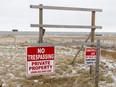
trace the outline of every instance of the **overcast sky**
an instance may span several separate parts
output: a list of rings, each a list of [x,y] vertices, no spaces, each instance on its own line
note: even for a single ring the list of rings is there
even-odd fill
[[[59,6],[76,7],[89,8],[98,8],[103,10],[103,12],[97,12],[96,15],[96,25],[98,25],[104,27],[100,30],[98,30],[96,31],[103,32],[116,32],[116,0],[0,0],[0,31],[10,31],[13,29],[17,29],[20,31],[38,31],[38,28],[32,28],[31,29],[30,24],[38,24],[39,19],[38,15],[39,13],[37,9],[30,9],[30,5],[37,5],[42,4],[46,5]],[[91,13],[89,12],[81,12],[65,11],[61,11],[45,10],[44,13],[44,23],[47,24],[60,24],[85,25],[91,25]],[[81,30],[83,29],[47,29],[47,31],[75,31],[79,32],[84,31],[91,31],[87,29]]]

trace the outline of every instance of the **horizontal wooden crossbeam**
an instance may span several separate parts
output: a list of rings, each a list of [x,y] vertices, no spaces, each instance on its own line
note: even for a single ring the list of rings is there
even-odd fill
[[[38,24],[32,24],[29,26],[34,27],[39,27],[52,28],[93,28],[102,29],[102,26],[88,26],[76,25],[55,25],[43,24],[44,25]]]
[[[102,9],[96,9],[88,8],[84,8],[70,7],[64,7],[56,6],[52,6],[38,5],[30,5],[30,8],[39,9],[39,8],[44,9],[58,10],[64,10],[77,11],[91,11],[102,12]]]

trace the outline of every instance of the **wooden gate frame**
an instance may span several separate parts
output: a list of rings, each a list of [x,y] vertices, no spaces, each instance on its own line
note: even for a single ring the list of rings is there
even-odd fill
[[[96,26],[95,23],[95,13],[98,12],[102,12],[102,9],[98,9],[88,8],[82,8],[72,7],[68,7],[54,6],[46,6],[42,4],[38,4],[40,5],[30,5],[30,8],[39,9],[39,24],[32,24],[29,26],[34,27],[39,27],[39,41],[37,42],[42,43],[43,41],[43,31],[44,33],[43,27],[48,28],[84,28],[82,29],[88,28],[86,29],[91,28],[91,42],[94,42],[95,34],[95,29],[97,28],[98,29],[102,29],[102,26]],[[82,25],[84,26],[80,25],[57,25],[43,24],[43,9],[54,10],[59,10],[74,11],[84,11],[91,12],[92,13],[91,22],[91,26],[86,26]]]
[[[93,46],[95,45],[94,41],[95,35],[95,31],[96,27],[98,29],[102,29],[102,26],[96,26],[95,23],[95,13],[98,12],[102,12],[102,9],[98,9],[86,8],[82,8],[68,7],[53,6],[45,6],[42,4],[38,4],[40,5],[30,5],[30,8],[39,9],[39,24],[31,24],[31,27],[39,27],[39,41],[37,42],[41,43],[37,45],[43,45],[43,37],[45,30],[44,31],[43,27],[50,28],[85,28],[83,29],[88,28],[86,29],[91,28],[91,43],[88,44],[92,44],[90,45]],[[62,10],[77,11],[87,11],[92,13],[91,20],[91,26],[74,25],[55,25],[43,24],[43,9],[56,10]],[[99,79],[99,65],[100,51],[100,40],[98,40],[97,43],[97,51],[96,66],[96,70],[95,83],[95,87],[98,87]],[[85,42],[84,41],[83,45],[88,43]],[[49,44],[52,45],[58,45],[56,44]],[[48,44],[47,42],[46,46]],[[78,43],[81,44],[83,43]]]

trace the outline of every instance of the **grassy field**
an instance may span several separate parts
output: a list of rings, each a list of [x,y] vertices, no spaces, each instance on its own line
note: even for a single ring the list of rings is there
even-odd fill
[[[1,87],[94,87],[95,80],[95,70],[93,67],[93,72],[91,75],[89,72],[89,67],[84,64],[84,50],[82,50],[77,58],[76,57],[75,64],[73,65],[70,64],[79,48],[81,47],[79,46],[56,46],[56,50],[55,67],[55,73],[51,75],[42,75],[34,77],[26,77],[26,48],[27,46],[31,46],[32,43],[36,43],[37,41],[37,37],[35,36],[1,36],[0,39],[1,40],[0,45],[0,83]],[[116,52],[115,50],[103,49],[108,47],[102,47],[101,53],[100,64],[100,74],[99,72],[100,77],[100,81],[99,83],[100,87],[115,87],[116,83]],[[85,40],[85,37],[68,37],[70,38],[64,37],[44,37],[44,41],[48,41],[52,42],[63,41],[81,40]],[[110,37],[102,37],[102,40],[110,40],[114,41],[116,40]],[[99,38],[98,36],[96,39]]]

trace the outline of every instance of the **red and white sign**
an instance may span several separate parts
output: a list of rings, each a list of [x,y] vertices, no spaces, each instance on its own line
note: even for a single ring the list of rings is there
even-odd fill
[[[55,50],[53,46],[41,47],[42,46],[38,47],[27,47],[27,57],[26,61],[27,67],[27,76],[36,76],[44,74],[49,74],[54,73],[54,64],[55,54]]]
[[[90,65],[94,65],[96,62],[96,47],[88,47],[86,48],[85,49],[85,64]]]

